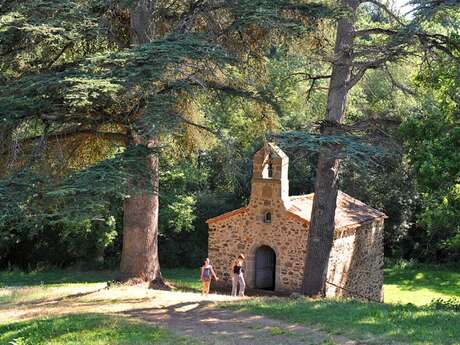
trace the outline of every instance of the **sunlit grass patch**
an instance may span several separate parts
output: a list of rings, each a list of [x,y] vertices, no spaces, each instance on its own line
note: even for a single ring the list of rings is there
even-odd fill
[[[243,311],[278,319],[288,322],[309,325],[316,325],[330,333],[342,333],[352,338],[361,339],[370,344],[388,344],[392,342],[400,342],[419,345],[438,344],[457,344],[460,337],[460,313],[448,310],[435,310],[426,305],[422,307],[413,305],[367,303],[362,301],[331,299],[321,300],[277,298],[255,298],[226,304],[225,307],[234,310]]]
[[[446,345],[460,345],[460,312],[457,311],[460,304],[460,272],[450,267],[410,264],[395,265],[385,268],[385,304],[369,303],[356,300],[350,300],[330,299],[322,300],[275,298],[258,298],[225,304],[227,308],[244,311],[286,321],[309,325],[317,325],[329,333],[334,334],[340,333],[352,338],[365,339],[366,343],[387,344],[394,342],[400,342],[417,345],[439,344]],[[440,302],[432,303],[432,301],[440,298]]]
[[[29,345],[121,345],[135,345],[172,344],[176,345],[195,344],[199,344],[195,341],[173,335],[164,329],[158,327],[154,327],[141,321],[128,319],[123,317],[110,315],[92,314],[78,314],[21,322],[12,323],[7,325],[0,325],[0,344]]]
[[[95,291],[104,288],[108,281],[113,281],[117,276],[117,272],[109,271],[91,272],[79,272],[63,270],[56,270],[45,272],[31,272],[9,271],[0,272],[0,304],[21,303],[44,301],[52,299],[65,298],[69,296]],[[179,290],[192,291],[201,292],[201,283],[199,279],[199,269],[179,268],[175,269],[163,269],[163,276]]]
[[[427,305],[434,299],[441,298],[446,299],[454,297],[460,299],[460,271],[448,266],[434,265],[428,265],[409,263],[402,264],[396,264],[385,268],[385,285],[384,290],[386,303],[411,303],[417,305]]]
[[[283,335],[287,333],[287,330],[284,329],[276,326],[272,327],[270,327],[269,332],[272,336],[276,336]]]
[[[164,278],[174,285],[177,289],[182,290],[201,292],[200,270],[199,268],[195,269],[187,268],[177,268],[173,269],[166,269],[162,270]]]
[[[56,286],[57,285],[41,285],[26,287],[8,287],[0,288],[0,306],[3,304],[9,304],[14,303],[18,304],[43,301],[67,298],[71,296],[81,296],[86,293],[90,293],[104,288],[105,284],[103,283],[93,283],[89,284],[64,284]]]

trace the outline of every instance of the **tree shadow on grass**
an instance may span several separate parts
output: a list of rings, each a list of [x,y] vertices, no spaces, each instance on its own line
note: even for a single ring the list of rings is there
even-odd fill
[[[10,300],[9,296],[6,296],[2,299],[0,296],[0,307],[2,304],[5,305],[12,304],[17,307],[24,306],[36,306],[54,304],[67,300],[72,299],[84,297],[97,293],[105,289],[104,287],[100,288],[94,290],[83,292],[69,294],[58,297],[50,298],[41,298],[30,301],[21,302],[17,302],[13,300]]]
[[[237,313],[221,308],[216,308],[214,302],[201,300],[182,302],[162,307],[144,308],[134,309],[122,312],[123,315],[127,315],[176,330],[192,339],[197,338],[205,343],[220,344],[259,345],[275,345],[321,344],[330,337],[326,334],[307,327],[295,325],[288,325],[272,320],[245,313]]]
[[[157,344],[186,344],[180,339],[169,334],[166,330],[133,320],[130,320],[119,316],[88,313],[35,320],[23,321],[0,326],[0,344],[21,343],[37,345],[52,343],[56,345],[62,345],[71,343],[76,344],[100,344],[121,345],[134,344],[138,345]]]

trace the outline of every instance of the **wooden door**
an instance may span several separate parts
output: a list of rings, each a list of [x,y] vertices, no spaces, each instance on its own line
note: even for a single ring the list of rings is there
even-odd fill
[[[262,246],[256,250],[255,259],[255,287],[260,289],[275,290],[275,282],[276,260],[276,255],[272,248],[266,246]]]

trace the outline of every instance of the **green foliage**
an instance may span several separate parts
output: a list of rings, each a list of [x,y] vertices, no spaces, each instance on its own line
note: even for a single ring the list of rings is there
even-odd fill
[[[142,144],[133,146],[128,143],[154,136],[160,137],[160,191],[160,225],[160,257],[166,266],[197,265],[206,256],[207,218],[244,205],[250,194],[251,156],[266,138],[278,137],[292,158],[290,168],[291,194],[313,192],[317,148],[326,142],[343,146],[342,189],[391,216],[386,222],[385,246],[386,254],[423,259],[456,260],[460,249],[458,170],[458,81],[458,34],[453,29],[458,21],[454,2],[413,1],[419,6],[410,25],[395,36],[369,35],[358,38],[356,54],[379,42],[389,43],[397,60],[412,34],[426,30],[436,34],[430,44],[438,47],[425,56],[431,64],[424,65],[414,56],[388,65],[382,70],[369,71],[349,94],[346,126],[356,122],[389,117],[404,121],[401,133],[392,125],[375,125],[372,129],[321,137],[312,129],[326,109],[329,63],[323,56],[332,50],[333,22],[346,13],[321,2],[295,1],[235,1],[219,3],[220,8],[202,8],[193,1],[184,1],[177,7],[158,1],[158,32],[150,44],[130,46],[129,9],[134,1],[76,0],[9,1],[0,7],[0,150],[0,249],[0,265],[16,264],[25,267],[39,263],[65,266],[83,260],[99,262],[103,256],[116,263],[121,247],[122,199],[139,191],[151,192],[150,177],[143,161],[151,151]],[[359,30],[377,24],[385,29],[394,27],[383,12],[371,6],[361,6],[358,24]],[[53,259],[52,252],[63,259],[61,263]],[[409,153],[403,152],[401,142],[406,143]],[[423,67],[415,84],[418,65]],[[406,91],[416,89],[416,97]]]
[[[322,135],[315,133],[309,133],[305,131],[295,131],[291,132],[286,132],[279,136],[280,143],[283,148],[290,149],[298,149],[299,151],[314,152],[318,152],[322,145],[336,145],[340,147],[340,158],[348,158],[358,163],[365,163],[369,160],[385,156],[390,154],[384,147],[370,144],[358,136],[350,135],[346,133],[340,133],[332,135]]]
[[[12,260],[23,267],[29,262],[51,261],[52,265],[66,265],[78,259],[89,261],[102,258],[105,248],[112,244],[117,234],[114,214],[117,215],[117,207],[110,200],[121,200],[126,195],[140,189],[145,190],[149,188],[149,172],[137,164],[148,152],[145,147],[135,146],[115,155],[113,159],[103,161],[86,169],[75,172],[57,184],[53,184],[31,171],[22,171],[1,181],[0,205],[2,209],[0,232],[2,235],[0,260]],[[137,176],[137,186],[128,183],[133,176]],[[57,252],[48,252],[52,247]]]
[[[460,144],[459,108],[460,104],[458,93],[460,86],[458,78],[459,68],[458,59],[451,56],[445,56],[436,66],[425,66],[418,77],[418,88],[424,96],[424,101],[417,115],[409,117],[402,126],[402,132],[405,138],[408,150],[408,156],[415,170],[420,194],[421,211],[418,215],[417,220],[419,231],[425,232],[426,236],[420,237],[414,249],[416,255],[439,260],[457,260],[460,256],[460,220],[458,216],[460,212],[460,154],[458,148]]]

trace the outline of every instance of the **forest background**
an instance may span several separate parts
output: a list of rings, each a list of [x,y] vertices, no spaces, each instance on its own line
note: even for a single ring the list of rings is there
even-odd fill
[[[343,14],[323,3],[276,1],[234,1],[239,5],[225,10],[248,21],[236,21],[239,30],[220,32],[224,18],[215,18],[202,25],[211,39],[193,36],[183,29],[180,35],[159,37],[150,46],[131,52],[126,25],[129,1],[75,0],[60,1],[30,0],[0,4],[0,155],[0,268],[35,269],[45,267],[113,268],[119,265],[123,240],[123,201],[134,189],[131,177],[140,169],[136,156],[145,155],[144,148],[122,137],[126,132],[146,125],[137,118],[122,124],[107,119],[125,118],[149,94],[147,126],[157,129],[159,161],[159,250],[161,266],[199,266],[207,252],[207,219],[246,204],[250,194],[251,156],[266,140],[275,140],[290,157],[289,178],[291,195],[313,193],[317,155],[317,132],[325,113],[330,70],[326,57],[333,49],[335,17]],[[385,225],[385,255],[389,258],[441,263],[458,261],[460,257],[460,61],[459,13],[454,0],[431,8],[428,1],[413,1],[417,10],[403,19],[410,25],[450,38],[448,49],[434,52],[425,50],[421,40],[391,61],[367,70],[364,76],[350,91],[345,125],[373,124],[371,132],[363,129],[358,139],[371,137],[373,149],[344,158],[340,173],[340,189],[389,215]],[[179,21],[184,12],[198,11],[200,1],[164,1],[162,20],[156,24],[166,33],[171,25],[189,25]],[[360,25],[390,26],[391,19],[381,7],[370,4],[360,9]],[[278,14],[286,4],[300,7],[287,20]],[[295,18],[303,11],[309,12],[308,20]],[[363,41],[386,40],[370,35]],[[213,77],[203,77],[211,65]],[[210,34],[212,24],[218,28]],[[174,58],[185,56],[179,63]]]

